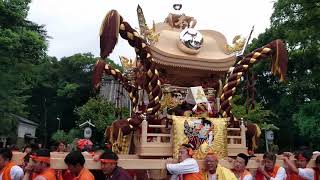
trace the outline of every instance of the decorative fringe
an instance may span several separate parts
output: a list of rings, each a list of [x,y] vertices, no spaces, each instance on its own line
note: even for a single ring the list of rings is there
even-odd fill
[[[256,133],[252,138],[252,150],[256,150],[258,147],[257,141],[255,140],[259,139],[259,138],[261,135],[261,131],[260,127],[256,124],[254,124],[256,127]]]
[[[104,69],[106,64],[103,60],[98,60],[95,65],[93,73],[92,80],[93,86],[95,90],[99,88],[101,84],[102,77],[104,73]]]
[[[276,39],[278,40],[273,41],[270,43],[271,47],[274,51],[273,55],[272,56],[272,64],[271,71],[273,74],[274,75],[279,77],[280,81],[284,81],[285,79],[287,69],[288,57],[284,42],[282,40]]]
[[[108,12],[103,21],[100,30],[100,55],[103,59],[109,56],[109,55],[113,50],[116,44],[117,44],[119,32],[120,22],[120,17],[119,13],[115,10],[112,10]]]

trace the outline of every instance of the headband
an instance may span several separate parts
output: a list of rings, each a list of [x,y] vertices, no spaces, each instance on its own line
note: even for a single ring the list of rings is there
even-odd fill
[[[40,156],[32,155],[30,156],[32,160],[39,162],[42,162],[50,164],[50,157]]]
[[[100,162],[103,163],[116,163],[117,161],[116,160],[108,159],[100,159]]]
[[[304,161],[302,160],[306,160],[307,162],[307,158],[306,158],[301,154],[300,153],[297,157],[297,160]]]

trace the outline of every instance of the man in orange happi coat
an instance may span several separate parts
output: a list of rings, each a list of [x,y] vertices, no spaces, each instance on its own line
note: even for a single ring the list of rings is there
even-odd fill
[[[23,169],[11,162],[12,154],[11,150],[10,150],[7,148],[1,148],[0,151],[0,180],[18,180],[22,179],[23,175]]]
[[[280,165],[275,164],[276,162],[276,155],[268,152],[263,155],[263,159],[257,171],[256,176],[256,180],[285,180],[286,178],[286,172],[284,168],[279,166]]]
[[[85,160],[85,159],[81,152],[79,151],[75,151],[71,152],[66,156],[64,160],[68,167],[68,169],[74,176],[75,177],[74,180],[94,180],[94,176],[93,175],[88,169],[84,168]]]
[[[35,154],[31,156],[32,162],[32,164],[28,164],[28,165],[25,169],[25,174],[23,178],[23,180],[56,180],[56,177],[55,170],[51,169],[50,166],[50,151],[46,149],[38,149]],[[31,174],[32,172],[32,176]]]
[[[167,170],[172,174],[171,179],[172,180],[203,180],[202,174],[200,172],[199,167],[196,160],[192,158],[192,153],[193,149],[192,145],[188,144],[184,144],[180,147],[179,152],[178,161],[180,162],[175,164],[171,163],[167,163],[166,166]]]
[[[292,154],[288,153],[284,153],[283,161],[287,168],[287,180],[316,180],[315,172],[314,169],[310,168],[307,168],[307,164],[308,164],[312,156],[312,154],[309,150],[305,149],[300,149],[295,155],[296,162],[295,164],[291,162],[289,158]]]

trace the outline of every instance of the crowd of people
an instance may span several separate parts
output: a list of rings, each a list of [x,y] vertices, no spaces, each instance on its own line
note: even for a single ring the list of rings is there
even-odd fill
[[[254,174],[246,169],[250,158],[253,157],[240,153],[233,159],[229,157],[228,161],[233,164],[233,168],[229,169],[219,164],[219,159],[213,152],[209,151],[205,158],[205,167],[203,171],[199,168],[197,161],[192,157],[193,153],[193,146],[188,144],[183,144],[179,150],[178,162],[176,163],[169,159],[166,164],[167,171],[172,180],[253,180],[251,179],[261,180],[319,180],[320,160],[320,155],[316,159],[316,168],[310,168],[306,167],[313,155],[306,149],[301,149],[294,154],[285,152],[281,158],[283,161],[283,167],[276,163],[277,157],[274,153],[265,153],[262,160],[255,159],[260,165]],[[117,180],[132,180],[133,178],[127,171],[118,166],[118,155],[106,148],[101,148],[92,153],[94,160],[99,161],[101,165],[101,170],[89,170],[84,167],[85,159],[82,152],[87,150],[89,144],[85,141],[78,144],[78,149],[70,152],[66,155],[64,162],[68,168],[64,170],[55,170],[50,167],[50,150],[32,146],[26,146],[23,150],[26,154],[24,158],[24,163],[20,165],[16,165],[11,160],[15,149],[5,148],[0,148],[0,180],[92,180],[96,179]],[[66,147],[63,142],[59,142],[56,147],[55,152],[66,152]],[[294,164],[289,158],[293,156],[297,159]]]
[[[18,149],[13,147],[7,148],[0,148],[0,180],[93,180],[97,179],[106,180],[132,180],[132,178],[127,171],[117,165],[118,158],[117,154],[106,148],[102,148],[96,149],[94,153],[90,141],[80,141],[77,144],[77,150],[69,152],[67,151],[65,143],[59,142],[54,150],[51,151],[68,153],[64,159],[64,163],[67,165],[67,169],[63,170],[55,170],[50,167],[50,150],[33,145],[29,145],[23,148],[22,152],[26,153],[23,159],[23,163],[21,165],[17,165],[12,161],[13,151],[18,151]],[[89,170],[84,167],[85,159],[83,153],[88,153],[93,156],[94,160],[101,162],[101,170]]]
[[[228,159],[233,165],[233,169],[228,169],[220,165],[218,158],[213,152],[209,152],[205,158],[205,170],[201,172],[196,160],[192,158],[192,147],[185,143],[179,150],[178,163],[167,163],[166,168],[172,175],[170,180],[254,180],[252,179],[261,180],[320,180],[320,155],[316,157],[316,168],[308,168],[307,166],[312,157],[312,153],[306,149],[301,149],[294,154],[287,152],[283,154],[281,158],[283,161],[283,167],[276,163],[277,157],[275,154],[267,152],[263,156],[263,160],[255,159],[260,165],[254,174],[247,170],[247,165],[251,157],[243,153],[239,153],[235,159],[230,158]],[[294,164],[290,159],[293,155],[296,160]]]

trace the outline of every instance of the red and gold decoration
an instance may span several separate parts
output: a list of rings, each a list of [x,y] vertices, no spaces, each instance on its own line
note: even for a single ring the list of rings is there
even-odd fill
[[[143,71],[145,72],[145,80],[142,86],[142,88],[146,90],[148,94],[149,102],[146,109],[146,114],[148,119],[152,118],[155,114],[160,108],[160,101],[162,94],[160,87],[161,84],[159,78],[159,74],[152,59],[152,57],[148,46],[144,39],[126,22],[123,19],[116,10],[111,10],[106,16],[103,22],[100,33],[100,47],[101,49],[100,54],[102,59],[106,58],[110,54],[116,45],[118,38],[119,33],[122,38],[126,39],[131,46],[135,49],[137,56],[140,60],[143,67]],[[126,89],[131,93],[130,97],[133,102],[134,107],[135,106],[137,97],[136,92],[138,88],[133,85],[128,83],[128,79],[124,78],[120,71],[111,68],[111,66],[105,64],[100,59],[96,65],[94,76],[94,87],[98,88],[103,73],[110,74],[118,78],[124,84]],[[142,120],[137,120],[140,122],[130,122],[138,119],[127,119],[132,126],[135,125],[140,124]],[[104,67],[102,72],[101,67]]]
[[[237,85],[239,85],[241,78],[247,73],[248,69],[252,67],[252,65],[258,62],[262,59],[272,56],[272,68],[271,70],[274,75],[279,76],[280,81],[284,81],[287,68],[287,63],[288,59],[287,56],[287,52],[284,44],[282,40],[275,40],[263,47],[255,50],[246,56],[238,62],[235,66],[231,68],[227,82],[223,88],[223,91],[220,97],[221,103],[220,112],[223,117],[231,117],[231,121],[230,123],[232,126],[234,120],[233,115],[231,111],[231,104],[232,98],[236,90]]]

